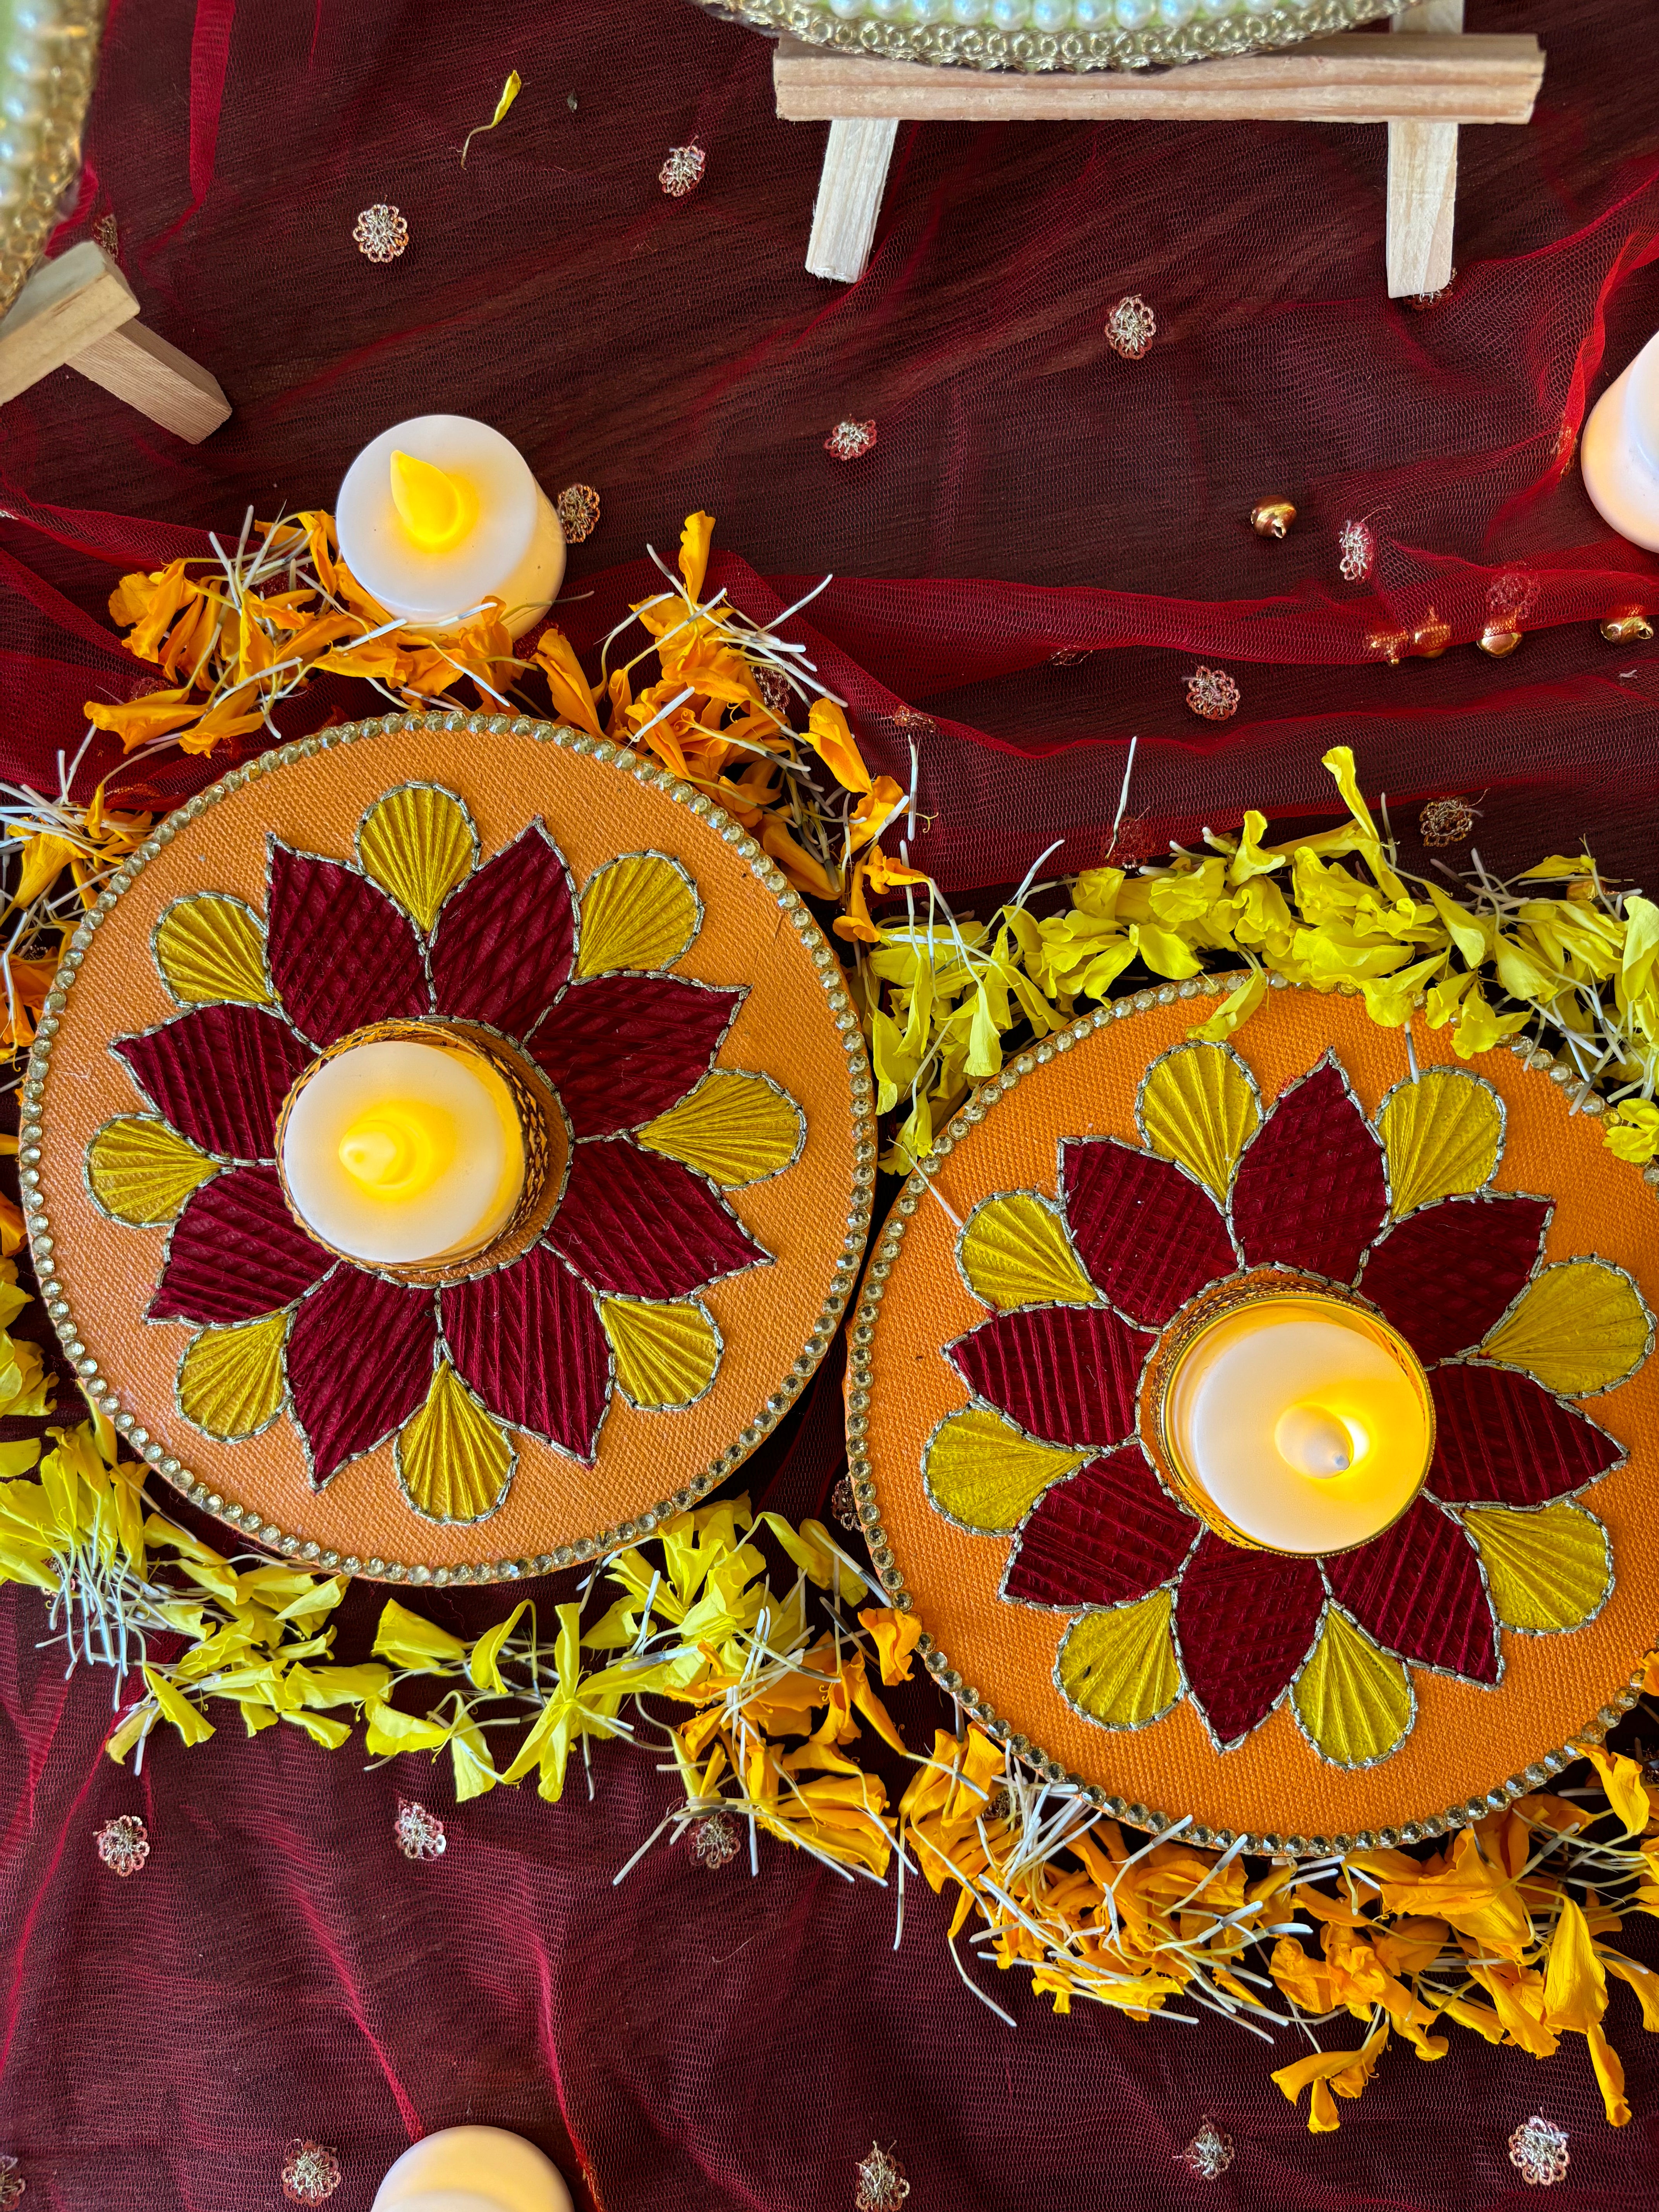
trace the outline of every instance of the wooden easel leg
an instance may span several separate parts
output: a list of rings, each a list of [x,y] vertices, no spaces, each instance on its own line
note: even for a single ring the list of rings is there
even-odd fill
[[[869,258],[898,125],[896,118],[831,121],[823,164],[805,265],[810,274],[845,283],[855,282],[864,275]]]
[[[1387,275],[1389,296],[1411,296],[1438,291],[1450,282],[1458,165],[1458,127],[1455,124],[1403,121],[1389,123],[1387,214]],[[1395,11],[1391,22],[1393,31],[1425,35],[1451,35],[1462,33],[1465,0],[1420,0],[1419,4]]]

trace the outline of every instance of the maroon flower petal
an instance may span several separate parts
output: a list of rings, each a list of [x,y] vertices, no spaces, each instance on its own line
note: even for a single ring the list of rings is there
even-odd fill
[[[1581,1413],[1560,1402],[1528,1375],[1500,1368],[1450,1364],[1435,1370],[1430,1379],[1437,1414],[1436,1450],[1426,1483],[1435,1496],[1450,1504],[1500,1503],[1516,1506],[1535,1506],[1579,1489],[1623,1462],[1626,1448]]]
[[[707,1182],[674,1159],[641,1151],[625,1139],[578,1144],[573,1152],[567,1190],[547,1233],[547,1242],[599,1291],[659,1299],[681,1298],[710,1282],[770,1259]]]
[[[271,976],[290,1021],[320,1048],[374,1021],[423,1015],[429,1011],[429,995],[419,946],[408,916],[378,886],[342,863],[296,852],[271,839],[267,910],[267,959]]]
[[[433,1291],[399,1285],[343,1265],[319,1289],[300,1303],[291,1328],[286,1358],[293,1417],[308,1448],[313,1486],[319,1488],[343,1465],[387,1439],[426,1400],[434,1371],[437,1328]]]
[[[430,950],[434,1004],[439,1012],[481,1020],[512,1036],[522,1038],[541,1017],[570,974],[575,933],[573,889],[563,859],[538,818],[465,880],[446,901],[435,926]]]
[[[532,1055],[556,1089],[577,1136],[602,1136],[641,1126],[684,1097],[706,1073],[746,994],[744,989],[709,987],[683,978],[618,972],[571,985],[531,1042]]]
[[[1494,1685],[1501,1672],[1496,1625],[1474,1547],[1461,1522],[1420,1497],[1393,1526],[1373,1540],[1351,1552],[1326,1559],[1324,1565],[1333,1593],[1376,1641],[1405,1658],[1481,1683]]]
[[[997,1315],[946,1347],[946,1354],[970,1389],[995,1406],[1035,1437],[1077,1445],[1112,1446],[1134,1431],[1137,1381],[1151,1340],[1106,1308],[1055,1305]]]
[[[230,1324],[270,1313],[303,1294],[335,1264],[333,1256],[301,1229],[288,1209],[274,1167],[240,1167],[215,1176],[191,1194],[168,1237],[166,1265],[148,1311],[149,1319]]]
[[[1369,1255],[1358,1286],[1427,1363],[1478,1346],[1524,1285],[1538,1263],[1553,1209],[1548,1201],[1521,1194],[1495,1194],[1455,1199],[1420,1208],[1392,1228]]]
[[[201,1006],[169,1021],[149,1034],[117,1039],[112,1048],[125,1060],[140,1090],[172,1127],[203,1148],[225,1158],[250,1161],[275,1159],[275,1123],[287,1092],[312,1057],[302,1043],[280,1018],[253,1006],[224,1004]]]
[[[1264,1719],[1285,1690],[1314,1642],[1326,1596],[1316,1562],[1227,1544],[1206,1528],[1182,1577],[1175,1608],[1177,1638],[1188,1687],[1218,1746],[1230,1749]]]
[[[1145,1595],[1169,1579],[1192,1547],[1199,1524],[1166,1498],[1138,1447],[1129,1446],[1086,1462],[1075,1474],[1047,1489],[1022,1526],[1004,1573],[1000,1594],[1011,1601],[1063,1609],[1111,1606]]]
[[[611,1385],[611,1350],[592,1293],[550,1249],[539,1244],[513,1265],[443,1290],[441,1303],[444,1332],[456,1370],[492,1413],[514,1425],[527,1431],[591,1466]]]
[[[1387,1194],[1382,1147],[1335,1062],[1328,1058],[1281,1095],[1241,1157],[1231,1202],[1234,1231],[1249,1265],[1282,1263],[1342,1283],[1352,1283],[1364,1253],[1386,1218]]]
[[[1236,1271],[1238,1263],[1222,1216],[1207,1191],[1170,1161],[1155,1153],[1109,1139],[1066,1139],[1061,1144],[1060,1193],[1074,1246],[1094,1283],[1131,1319],[1146,1326],[1159,1326],[1205,1284]]]

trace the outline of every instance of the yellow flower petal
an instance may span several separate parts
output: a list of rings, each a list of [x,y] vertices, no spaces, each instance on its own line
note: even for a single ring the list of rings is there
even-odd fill
[[[644,1148],[670,1156],[707,1175],[725,1188],[733,1188],[771,1176],[794,1164],[805,1139],[805,1121],[800,1109],[775,1082],[763,1075],[715,1068],[685,1098],[641,1129],[636,1139]]]
[[[1033,1442],[992,1409],[969,1406],[944,1419],[930,1436],[924,1455],[924,1480],[930,1500],[948,1518],[975,1533],[1011,1534],[1038,1497],[1051,1484],[1079,1468],[1090,1454]]]
[[[1406,1668],[1388,1656],[1340,1608],[1328,1605],[1316,1644],[1291,1692],[1294,1709],[1304,1733],[1319,1753],[1335,1765],[1350,1769],[1369,1765],[1388,1756],[1404,1741],[1414,1719],[1414,1701]]]
[[[425,1518],[446,1523],[477,1522],[494,1511],[505,1498],[516,1466],[516,1449],[507,1433],[489,1417],[446,1361],[436,1370],[424,1406],[403,1426],[393,1449],[398,1480],[410,1504]]]
[[[1376,1119],[1386,1151],[1393,1213],[1397,1218],[1435,1199],[1471,1192],[1483,1187],[1496,1171],[1504,1140],[1504,1109],[1489,1084],[1463,1070],[1436,1066],[1395,1087],[1384,1099]]]
[[[283,1310],[233,1328],[204,1329],[191,1340],[180,1363],[177,1380],[177,1400],[184,1416],[205,1434],[223,1441],[240,1441],[258,1433],[276,1416],[286,1399],[283,1355],[291,1316]]]
[[[1645,1359],[1653,1345],[1654,1319],[1632,1280],[1620,1269],[1591,1256],[1545,1267],[1480,1347],[1484,1357],[1529,1371],[1546,1389],[1573,1398],[1594,1395],[1626,1380]]]
[[[1261,1120],[1260,1098],[1254,1081],[1234,1052],[1220,1045],[1189,1042],[1176,1047],[1156,1060],[1142,1083],[1136,1109],[1137,1121],[1145,1141],[1156,1151],[1186,1167],[1224,1204],[1239,1155]]]
[[[615,1358],[617,1386],[630,1403],[642,1410],[680,1409],[696,1401],[710,1386],[717,1371],[722,1349],[720,1335],[708,1310],[698,1300],[660,1302],[616,1297],[601,1302],[600,1316]]]
[[[94,1199],[109,1215],[130,1226],[154,1226],[174,1219],[191,1193],[218,1171],[216,1163],[160,1121],[148,1116],[118,1117],[97,1131],[88,1144],[86,1158],[88,1181]]]
[[[1164,1717],[1180,1698],[1181,1682],[1170,1632],[1171,1592],[1164,1588],[1130,1605],[1085,1614],[1072,1623],[1060,1644],[1053,1674],[1057,1687],[1078,1712],[1109,1729],[1139,1729]]]
[[[618,970],[654,972],[668,968],[685,952],[699,933],[704,910],[694,884],[679,862],[649,852],[623,855],[607,863],[590,878],[581,895],[580,940],[575,973],[586,976]]]
[[[155,926],[153,942],[157,967],[172,996],[184,1005],[226,1001],[261,1005],[271,1003],[273,994],[265,968],[264,927],[239,899],[206,892],[179,898],[165,909]]]
[[[1578,1627],[1598,1613],[1612,1587],[1611,1546],[1604,1526],[1594,1515],[1571,1502],[1560,1502],[1534,1512],[1499,1507],[1467,1509],[1462,1517],[1479,1549],[1498,1617],[1504,1626],[1534,1633],[1559,1632]]]
[[[425,784],[409,784],[387,792],[366,811],[356,835],[357,854],[363,870],[409,913],[423,933],[430,933],[445,896],[477,866],[479,848],[476,830],[462,802],[447,790]]]
[[[1088,1304],[1098,1298],[1073,1251],[1056,1206],[1034,1192],[1018,1192],[989,1197],[973,1211],[958,1240],[958,1261],[969,1288],[985,1304],[1001,1309],[1040,1302]]]

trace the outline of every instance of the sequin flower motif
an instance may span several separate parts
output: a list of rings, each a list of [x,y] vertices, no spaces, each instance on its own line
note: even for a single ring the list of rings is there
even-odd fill
[[[1126,360],[1139,360],[1147,352],[1158,328],[1154,313],[1146,301],[1138,295],[1124,295],[1111,308],[1104,326],[1104,334],[1114,350]]]
[[[560,494],[556,503],[556,509],[564,537],[568,544],[581,544],[592,536],[599,523],[601,508],[599,495],[592,487],[578,483],[566,487]]]
[[[1551,1202],[1492,1185],[1502,1156],[1505,1109],[1493,1088],[1467,1071],[1437,1067],[1395,1087],[1368,1120],[1333,1053],[1285,1089],[1265,1115],[1254,1077],[1231,1048],[1189,1042],[1152,1063],[1136,1102],[1139,1146],[1109,1137],[1065,1138],[1059,1146],[1058,1191],[995,1194],[974,1210],[957,1243],[963,1279],[994,1316],[945,1348],[971,1401],[938,1425],[925,1448],[924,1480],[934,1508],[969,1531],[1013,1538],[1000,1588],[1005,1601],[1069,1614],[1054,1669],[1056,1689],[1075,1711],[1111,1730],[1149,1726],[1188,1699],[1219,1752],[1237,1747],[1287,1698],[1305,1741],[1334,1766],[1368,1766],[1398,1749],[1415,1722],[1414,1668],[1492,1688],[1504,1672],[1503,1629],[1535,1635],[1575,1631],[1596,1615],[1613,1586],[1609,1535],[1578,1496],[1624,1462],[1625,1448],[1573,1402],[1616,1387],[1648,1356],[1652,1317],[1629,1276],[1593,1256],[1542,1264]],[[1436,1434],[1424,1485],[1386,1530],[1322,1559],[1230,1542],[1165,1485],[1154,1380],[1203,1321],[1243,1297],[1291,1293],[1350,1303],[1386,1322],[1432,1401]]]
[[[1376,558],[1376,542],[1374,534],[1366,520],[1349,519],[1342,524],[1338,533],[1339,570],[1344,580],[1352,583],[1362,582],[1370,577]]]
[[[725,1194],[793,1164],[804,1132],[800,1110],[768,1077],[714,1066],[747,990],[669,974],[702,929],[703,903],[683,866],[658,854],[626,854],[597,869],[578,896],[565,860],[539,818],[487,860],[462,801],[433,785],[406,785],[370,805],[356,836],[356,865],[270,843],[264,916],[212,891],[174,901],[153,933],[157,969],[185,1012],[113,1046],[153,1113],[106,1123],[88,1146],[88,1185],[106,1212],[130,1224],[172,1224],[148,1319],[190,1328],[175,1385],[179,1411],[205,1435],[235,1443],[288,1414],[315,1487],[389,1439],[403,1498],[429,1522],[476,1522],[504,1499],[518,1462],[517,1431],[591,1467],[614,1390],[641,1411],[678,1412],[714,1386],[724,1345],[701,1291],[769,1260]],[[538,1164],[508,1231],[469,1261],[422,1275],[356,1264],[313,1235],[294,1206],[278,1158],[278,1117],[332,1051],[389,1034],[483,1042],[521,1102],[528,1153]]]
[[[697,186],[705,173],[707,153],[695,140],[688,145],[672,149],[659,173],[659,185],[665,195],[677,198],[687,196]]]
[[[13,2212],[26,2193],[27,2184],[23,2177],[16,2171],[18,2160],[11,2154],[0,2154],[0,2212]]]
[[[1424,845],[1431,849],[1445,849],[1468,840],[1474,829],[1478,811],[1462,798],[1446,797],[1430,801],[1421,811],[1419,830]]]
[[[94,1832],[94,1839],[99,1856],[102,1863],[124,1880],[143,1869],[151,1848],[144,1822],[136,1815],[122,1815],[111,1819]]]
[[[443,1856],[447,1849],[445,1823],[418,1802],[400,1799],[392,1832],[401,1854],[412,1862],[432,1862]]]
[[[386,265],[403,254],[409,244],[409,226],[398,208],[380,202],[360,212],[352,235],[361,252],[373,262]]]
[[[858,2190],[855,2200],[856,2212],[897,2212],[910,2193],[910,2185],[902,2165],[878,2146],[873,2144],[870,2152],[858,2165]]]
[[[281,2176],[284,2197],[295,2203],[310,2206],[320,2205],[334,2194],[341,2184],[342,2172],[336,2152],[331,2148],[296,2138],[289,2142]]]
[[[1515,2130],[1509,2140],[1510,2160],[1529,2185],[1553,2186],[1565,2178],[1570,2161],[1565,2130],[1535,2114]]]
[[[1241,704],[1241,694],[1237,682],[1224,671],[1200,665],[1187,680],[1187,703],[1190,711],[1201,719],[1216,722],[1231,718]]]
[[[824,449],[840,460],[851,461],[860,458],[872,448],[877,441],[877,426],[874,421],[859,421],[845,419],[837,423],[824,442]]]
[[[695,1823],[690,1845],[692,1856],[708,1871],[719,1871],[738,1856],[741,1847],[738,1827],[728,1814],[716,1810]]]
[[[1234,2148],[1231,2137],[1217,2127],[1213,2121],[1206,2118],[1179,2156],[1180,2161],[1197,2178],[1211,2180],[1218,2179],[1233,2162]]]

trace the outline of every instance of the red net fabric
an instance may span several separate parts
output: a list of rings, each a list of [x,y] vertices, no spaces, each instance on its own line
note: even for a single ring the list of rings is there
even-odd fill
[[[1133,734],[1140,737],[1127,810],[1149,846],[1261,805],[1283,817],[1329,811],[1320,752],[1346,742],[1407,839],[1423,799],[1456,792],[1480,804],[1482,854],[1509,868],[1586,834],[1609,869],[1640,878],[1659,802],[1652,726],[1659,654],[1602,642],[1595,619],[1659,599],[1659,566],[1601,528],[1571,459],[1588,404],[1659,323],[1659,30],[1645,0],[1469,0],[1471,29],[1540,31],[1550,66],[1534,126],[1464,133],[1455,291],[1424,313],[1382,297],[1382,132],[1305,126],[903,126],[870,276],[850,290],[808,278],[801,264],[824,130],[775,119],[767,42],[674,0],[409,0],[373,9],[312,0],[115,0],[70,244],[110,216],[148,325],[215,369],[236,412],[206,446],[188,448],[65,369],[0,416],[0,775],[47,786],[82,743],[82,704],[154,680],[112,641],[104,602],[117,575],[237,534],[244,511],[329,504],[351,454],[392,419],[452,408],[497,423],[550,488],[596,486],[604,518],[573,558],[564,623],[584,647],[613,622],[696,506],[720,518],[719,580],[757,615],[836,578],[791,627],[845,697],[872,759],[903,775],[918,745],[925,861],[958,895],[1103,855]],[[592,2212],[838,2212],[873,2137],[908,2169],[911,2209],[1395,2207],[1443,2212],[1530,2203],[1504,2142],[1537,2110],[1569,2130],[1577,2201],[1622,2211],[1651,2203],[1659,2075],[1625,1990],[1612,2002],[1637,2118],[1610,2133],[1579,2038],[1545,2064],[1456,2031],[1437,2064],[1393,2051],[1337,2136],[1311,2136],[1267,2076],[1298,2051],[1221,2027],[1054,2016],[1012,1977],[995,1978],[1015,2034],[969,1996],[945,1954],[938,1907],[913,1883],[896,1952],[892,1898],[763,1844],[758,1880],[660,1854],[610,1886],[668,1802],[650,1757],[611,1748],[556,1809],[511,1790],[458,1809],[446,1772],[405,1759],[373,1773],[279,1727],[246,1744],[234,1719],[195,1752],[158,1740],[139,1781],[99,1757],[105,1686],[35,1650],[42,1609],[26,1591],[0,1605],[4,2145],[23,2155],[31,2207],[246,2212],[275,2203],[290,2137],[339,2148],[338,2212],[359,2212],[411,2136],[463,2118],[496,2120],[545,2142]],[[837,1397],[827,1375],[791,1440],[750,1473],[783,1510],[822,1512],[838,1468]],[[149,1826],[149,1863],[125,1883],[98,1863],[91,1832],[125,1810]],[[408,219],[407,252],[375,266],[352,243],[359,211],[385,200]],[[410,1865],[392,1836],[400,1796],[449,1822],[445,1856]],[[1143,360],[1120,359],[1102,333],[1124,294],[1151,303],[1159,333]],[[1223,2181],[1194,2179],[1174,2156],[1209,2113],[1237,2145]],[[1243,704],[1224,725],[1188,713],[1185,680],[1200,662],[1232,676]],[[331,680],[283,712],[287,734],[380,702]],[[225,753],[131,779],[165,800],[216,774]],[[1367,580],[1342,580],[1338,532],[1363,518],[1377,548]],[[698,143],[707,171],[683,198],[657,183],[669,149]],[[1250,532],[1249,507],[1280,494],[1301,510],[1282,544]],[[1523,605],[1521,652],[1490,661],[1468,641]],[[504,125],[457,152],[515,66],[526,88]],[[875,422],[878,443],[848,463],[823,449],[841,419]],[[1452,649],[1389,666],[1390,641],[1444,623]],[[81,793],[117,758],[101,740],[82,763]],[[359,1646],[380,1601],[351,1599]]]

